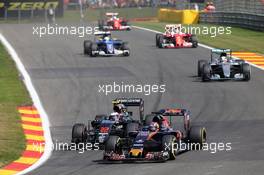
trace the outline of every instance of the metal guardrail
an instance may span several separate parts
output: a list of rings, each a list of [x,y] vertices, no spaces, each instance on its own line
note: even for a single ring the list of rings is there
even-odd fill
[[[54,23],[56,18],[56,13],[55,9],[53,12],[54,12],[52,16],[48,14],[48,10],[38,10],[32,9],[25,12],[24,10],[19,9],[11,11],[8,11],[5,7],[4,11],[4,15],[0,20],[5,20],[3,21],[12,20],[16,21],[19,23],[24,19],[28,19],[32,20],[34,19],[38,21],[39,22],[45,22]]]
[[[226,25],[242,27],[242,28],[246,28],[255,30],[264,31],[264,15],[252,14],[248,13],[228,12],[214,12],[210,13],[200,13],[199,23],[203,23],[222,24]]]

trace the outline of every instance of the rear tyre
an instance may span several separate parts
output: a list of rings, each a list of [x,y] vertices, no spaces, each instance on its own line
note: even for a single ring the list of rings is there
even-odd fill
[[[250,65],[247,63],[243,63],[242,66],[242,72],[244,76],[244,80],[243,78],[244,81],[249,81],[251,77]]]
[[[117,136],[110,135],[108,139],[106,140],[105,145],[105,151],[108,152],[115,152],[115,154],[118,150],[118,148],[119,144],[118,146],[120,139],[120,138],[121,137]]]
[[[178,153],[178,149],[174,149],[176,145],[177,141],[176,142],[176,137],[172,135],[164,135],[162,138],[162,149],[164,152],[168,152],[169,154],[169,160],[174,160],[176,157]]]
[[[84,49],[84,53],[85,55],[89,55],[91,51],[91,49],[92,41],[88,40],[85,40],[83,45]]]
[[[196,149],[200,148],[201,149],[202,144],[206,142],[206,136],[207,138],[206,131],[205,127],[197,126],[193,126],[190,128],[189,135],[189,139],[191,143],[195,143],[197,145],[193,145],[198,147],[194,148]]]
[[[203,82],[210,81],[211,77],[211,68],[209,64],[204,64],[203,67],[203,71],[200,73],[202,73],[201,76],[202,76],[202,80]]]
[[[198,67],[197,68],[198,72],[197,73],[198,77],[202,77],[201,76],[203,69],[203,65],[207,63],[207,61],[205,60],[198,60]]]
[[[73,126],[72,131],[72,143],[78,144],[81,143],[85,143],[87,138],[87,129],[85,125],[81,123],[77,123]]]
[[[196,35],[192,35],[190,39],[192,44],[193,49],[194,48],[197,48],[198,46],[198,40]]]

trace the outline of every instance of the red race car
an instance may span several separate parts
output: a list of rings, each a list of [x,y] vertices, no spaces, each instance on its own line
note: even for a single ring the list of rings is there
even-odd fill
[[[156,46],[159,48],[196,48],[198,45],[198,40],[196,36],[196,35],[186,33],[182,33],[181,30],[182,29],[181,24],[170,24],[165,26],[165,33],[163,34],[156,34]]]
[[[131,30],[131,26],[129,24],[128,26],[128,21],[122,18],[120,18],[118,17],[118,13],[106,13],[107,20],[99,20],[98,23],[99,30]]]

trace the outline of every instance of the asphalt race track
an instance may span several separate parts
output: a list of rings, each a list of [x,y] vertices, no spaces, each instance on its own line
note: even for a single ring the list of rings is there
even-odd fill
[[[116,97],[142,97],[145,101],[145,114],[160,108],[169,107],[183,107],[191,110],[193,123],[200,123],[207,126],[208,142],[232,142],[232,151],[219,151],[214,154],[209,151],[197,151],[187,152],[178,156],[177,160],[164,163],[130,164],[101,164],[96,161],[102,159],[102,151],[87,151],[83,154],[73,151],[55,151],[47,162],[38,169],[28,174],[35,175],[101,175],[106,174],[125,175],[167,175],[171,174],[190,175],[213,175],[217,174],[240,175],[252,175],[263,174],[264,170],[264,107],[263,103],[264,97],[264,71],[252,67],[252,80],[248,82],[219,82],[201,83],[196,76],[197,60],[202,58],[209,59],[210,50],[200,47],[196,49],[155,49],[154,37],[153,33],[135,29],[129,32],[114,32],[114,36],[129,41],[131,50],[131,57],[103,57],[91,58],[83,55],[82,43],[84,39],[72,36],[53,36],[41,38],[32,35],[32,25],[28,24],[12,25],[1,24],[1,31],[14,47],[32,78],[37,91],[49,116],[53,142],[70,142],[72,125],[76,122],[83,122],[87,123],[88,119],[93,119],[96,113],[111,113],[111,100]],[[148,96],[138,93],[114,93],[107,95],[98,92],[98,84],[112,84],[114,81],[119,83],[123,82],[129,84],[166,84],[166,93],[154,93]]]

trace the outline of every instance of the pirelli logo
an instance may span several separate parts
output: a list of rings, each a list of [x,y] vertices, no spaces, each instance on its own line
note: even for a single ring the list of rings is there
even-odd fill
[[[20,2],[16,1],[18,2],[7,2],[9,3],[0,2],[0,7],[1,9],[5,8],[9,11],[18,10],[26,10],[24,11],[31,10],[40,10],[52,8],[55,9],[59,6],[59,1],[49,1],[51,2],[43,1],[37,1],[31,2],[33,1],[27,2],[28,1]]]

